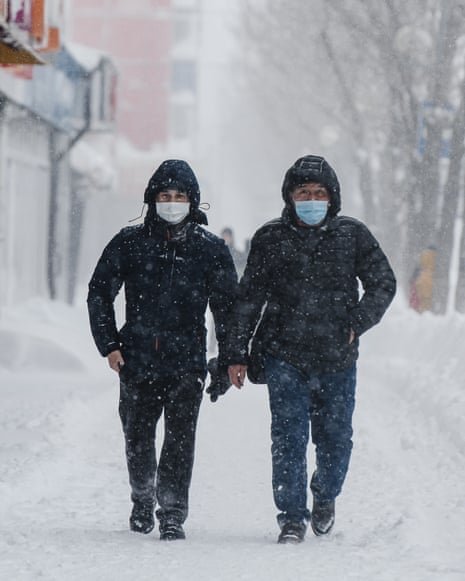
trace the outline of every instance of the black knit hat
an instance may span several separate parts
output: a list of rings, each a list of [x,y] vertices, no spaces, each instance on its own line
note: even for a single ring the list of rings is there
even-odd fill
[[[305,183],[314,182],[320,183],[325,186],[328,191],[330,199],[330,206],[327,212],[331,215],[335,215],[341,210],[340,187],[335,171],[322,156],[308,155],[298,159],[287,171],[285,175],[282,187],[282,195],[286,205],[290,205],[290,194],[293,189]]]
[[[207,224],[207,219],[205,214],[199,209],[200,199],[200,191],[197,179],[189,164],[183,160],[170,159],[165,161],[159,166],[150,179],[144,193],[144,202],[150,206],[155,206],[156,200],[156,196],[160,191],[164,191],[168,189],[176,189],[187,194],[190,202],[190,216],[192,220],[203,224]]]

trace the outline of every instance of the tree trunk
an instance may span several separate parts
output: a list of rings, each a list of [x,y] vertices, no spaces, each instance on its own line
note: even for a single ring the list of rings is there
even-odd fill
[[[459,250],[459,264],[457,284],[455,296],[455,310],[460,313],[465,314],[465,232],[463,229],[462,232]]]
[[[444,190],[443,202],[440,225],[438,229],[436,237],[437,251],[433,290],[432,311],[438,314],[446,314],[447,306],[450,284],[450,272],[454,241],[455,224],[457,216],[461,186],[460,180],[464,150],[463,145],[465,137],[464,108],[462,103],[454,125],[450,147],[450,161],[447,181]]]

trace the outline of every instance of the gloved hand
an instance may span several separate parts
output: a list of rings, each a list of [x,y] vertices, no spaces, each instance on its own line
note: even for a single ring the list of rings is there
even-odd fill
[[[205,392],[209,394],[212,402],[216,402],[219,396],[225,394],[226,392],[232,385],[229,378],[227,367],[218,366],[217,357],[209,359],[207,366],[210,376],[210,383]]]

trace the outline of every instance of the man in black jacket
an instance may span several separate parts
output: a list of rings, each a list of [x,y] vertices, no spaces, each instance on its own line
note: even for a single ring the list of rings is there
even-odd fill
[[[193,466],[196,426],[207,369],[205,356],[206,348],[205,313],[208,303],[213,314],[219,350],[218,365],[212,372],[212,381],[208,391],[213,401],[229,387],[229,381],[219,374],[227,322],[236,293],[237,277],[230,252],[222,239],[213,235],[199,225],[207,223],[205,214],[199,209],[200,193],[196,177],[187,163],[181,160],[167,160],[154,172],[143,197],[148,209],[144,224],[124,228],[110,241],[99,260],[89,285],[88,305],[91,328],[97,348],[120,378],[120,399],[119,410],[126,442],[126,452],[133,509],[130,518],[130,529],[135,532],[150,533],[154,526],[154,510],[156,502],[161,540],[185,539],[183,527],[188,511],[188,494]],[[114,300],[123,284],[125,289],[126,309],[125,323],[119,332],[115,323]],[[155,439],[157,422],[164,413],[164,439],[158,465],[156,460]]]
[[[394,274],[378,243],[365,225],[353,218],[338,216],[340,208],[340,187],[334,169],[320,156],[308,155],[297,160],[285,175],[282,191],[285,206],[281,218],[267,223],[256,232],[252,240],[247,266],[241,281],[227,348],[230,379],[236,387],[241,388],[246,374],[253,383],[268,383],[272,423],[271,427],[274,501],[279,511],[278,522],[281,529],[278,542],[302,542],[309,520],[315,535],[327,534],[335,522],[335,498],[339,495],[348,469],[352,446],[352,417],[355,400],[356,364],[360,336],[380,320],[394,296],[396,285]],[[316,467],[311,480],[313,507],[311,513],[307,507],[307,469],[306,456],[310,425],[316,452]],[[359,296],[359,280],[364,292]]]

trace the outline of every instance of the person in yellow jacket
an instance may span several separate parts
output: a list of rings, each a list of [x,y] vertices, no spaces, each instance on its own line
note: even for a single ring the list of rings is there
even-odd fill
[[[419,265],[416,276],[413,277],[410,295],[410,306],[420,313],[431,310],[432,294],[434,281],[434,277],[436,253],[435,247],[429,246],[420,254]],[[415,300],[411,299],[415,296]]]

